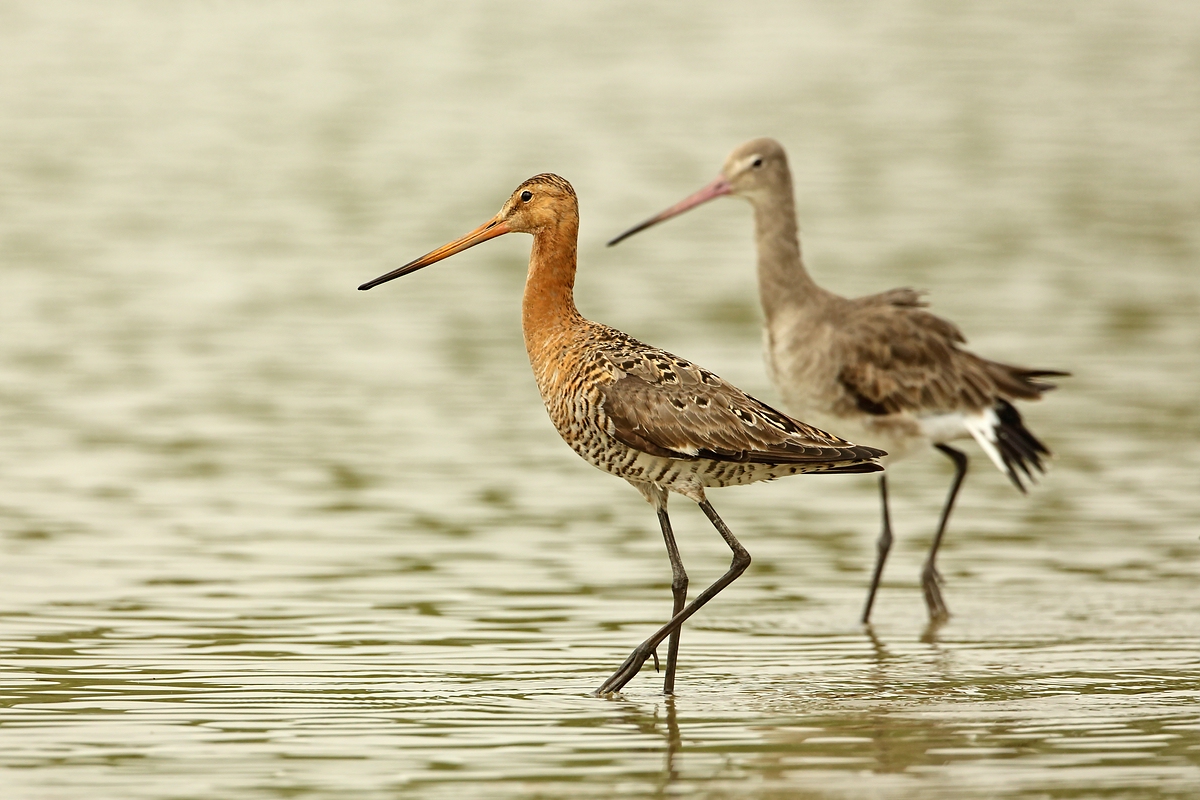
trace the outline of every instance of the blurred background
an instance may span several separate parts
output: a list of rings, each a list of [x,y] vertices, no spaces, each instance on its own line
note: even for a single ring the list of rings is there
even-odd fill
[[[0,757],[10,796],[228,797],[413,796],[947,796],[1189,796],[1200,777],[1199,594],[1200,6],[1171,0],[962,4],[922,1],[688,3],[72,2],[0,1]],[[762,364],[749,206],[724,199],[609,250],[603,241],[710,181],[734,145],[765,134],[789,148],[807,265],[820,284],[849,296],[913,285],[988,357],[1074,373],[1025,416],[1057,456],[1049,476],[1024,499],[977,452],[942,554],[951,624],[927,633],[917,576],[950,476],[937,454],[897,465],[891,482],[897,542],[871,632],[856,626],[879,522],[873,479],[811,476],[713,494],[713,502],[756,559],[752,570],[685,629],[678,698],[666,700],[648,671],[616,702],[587,695],[670,610],[670,573],[652,511],[630,487],[578,461],[547,422],[522,347],[518,313],[529,239],[512,235],[364,295],[354,287],[485,222],[523,178],[550,170],[572,181],[582,201],[577,302],[583,313],[698,362],[773,403]],[[690,503],[677,501],[673,518],[695,588],[722,572],[729,552]]]

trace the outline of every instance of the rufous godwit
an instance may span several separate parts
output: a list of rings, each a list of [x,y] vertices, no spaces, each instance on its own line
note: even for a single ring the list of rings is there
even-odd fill
[[[956,469],[920,579],[931,621],[940,622],[949,617],[935,560],[953,505],[967,470],[968,456],[946,442],[970,436],[1023,494],[1024,480],[1044,470],[1043,459],[1050,451],[1025,427],[1013,401],[1035,399],[1055,386],[1041,378],[1068,375],[1058,371],[1016,367],[981,358],[962,348],[965,339],[956,325],[926,311],[920,292],[905,287],[851,300],[819,287],[807,272],[801,258],[791,176],[784,148],[775,139],[757,138],[740,146],[729,155],[718,177],[696,193],[607,242],[610,246],[637,232],[724,194],[745,198],[752,204],[755,223],[759,293],[765,317],[765,358],[771,379],[787,409],[824,427],[885,447],[894,459],[931,444],[951,459]],[[874,570],[861,621],[868,622],[892,540],[886,475],[881,475],[882,525]]]
[[[529,359],[548,414],[563,439],[584,460],[631,483],[656,510],[672,568],[673,613],[670,620],[636,648],[620,668],[599,687],[597,695],[619,691],[636,674],[665,638],[670,637],[663,692],[673,693],[680,629],[684,622],[747,569],[751,558],[706,499],[705,488],[746,484],[799,473],[875,472],[882,469],[877,460],[884,451],[854,444],[787,417],[698,366],[579,315],[573,299],[579,217],[576,195],[568,182],[554,174],[541,174],[522,183],[492,219],[464,236],[359,287],[362,291],[415,271],[485,241],[513,231],[534,235],[522,305],[522,326]],[[667,496],[672,490],[697,502],[734,554],[730,569],[687,604],[688,579],[667,516]]]

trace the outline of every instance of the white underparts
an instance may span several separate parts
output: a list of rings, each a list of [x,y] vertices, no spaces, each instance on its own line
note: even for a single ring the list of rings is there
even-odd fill
[[[1000,423],[994,409],[989,408],[969,413],[957,412],[919,418],[919,424],[922,434],[934,443],[945,443],[962,437],[965,432],[971,436],[1001,472],[1007,474],[1009,468],[1005,465],[997,444],[997,433]]]

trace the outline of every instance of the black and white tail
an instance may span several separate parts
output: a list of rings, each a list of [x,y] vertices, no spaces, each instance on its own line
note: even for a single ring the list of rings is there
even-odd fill
[[[1008,400],[998,399],[993,407],[978,414],[968,416],[964,421],[969,432],[1000,471],[1006,474],[1019,491],[1026,493],[1025,479],[1036,483],[1036,475],[1045,472],[1043,457],[1050,457],[1051,451],[1025,426],[1018,410]]]

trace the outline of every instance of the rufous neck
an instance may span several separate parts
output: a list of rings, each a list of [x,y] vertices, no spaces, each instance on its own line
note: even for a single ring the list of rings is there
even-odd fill
[[[535,231],[522,305],[523,330],[527,347],[532,358],[538,343],[549,337],[555,337],[581,319],[573,298],[573,288],[576,271],[578,223],[572,220],[562,220],[556,228]]]
[[[761,304],[769,321],[782,308],[791,308],[815,299],[820,290],[805,269],[802,260],[792,187],[790,180],[780,185],[769,195],[751,199],[754,210],[758,277]]]

